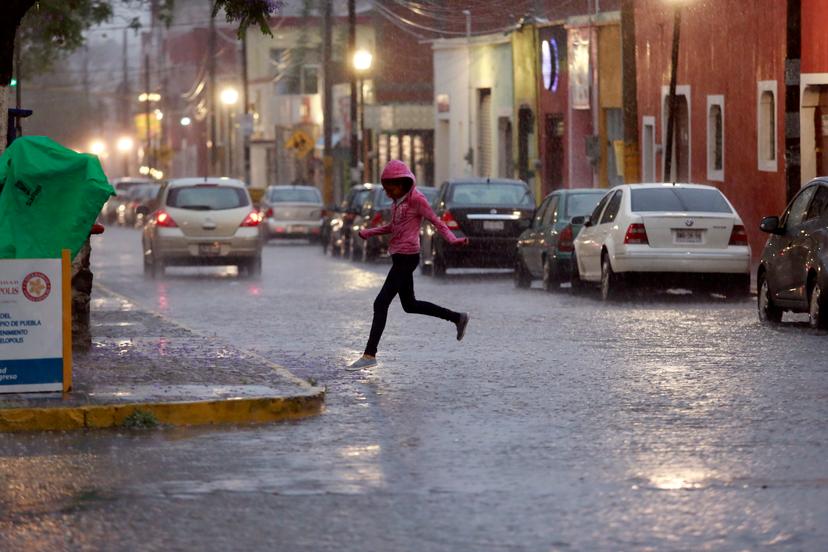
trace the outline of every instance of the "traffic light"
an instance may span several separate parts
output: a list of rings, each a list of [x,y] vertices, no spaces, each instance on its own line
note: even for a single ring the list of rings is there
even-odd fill
[[[16,87],[17,85],[17,80],[16,78],[12,78],[10,83],[10,87]]]

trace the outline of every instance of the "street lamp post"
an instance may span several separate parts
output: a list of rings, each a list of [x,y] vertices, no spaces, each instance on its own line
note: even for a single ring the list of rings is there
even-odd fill
[[[233,142],[232,137],[233,133],[232,130],[232,107],[239,101],[239,93],[234,87],[227,87],[222,90],[220,94],[220,101],[225,106],[227,113],[226,138],[227,158],[226,172],[225,176],[231,176],[234,174],[233,169],[233,157],[232,152]]]
[[[132,137],[128,136],[121,136],[116,143],[116,147],[123,159],[123,174],[125,177],[130,175],[130,159],[131,153],[134,147],[134,141]]]
[[[365,50],[360,50],[354,53],[353,64],[355,71],[359,77],[358,83],[359,91],[358,106],[359,104],[359,134],[357,143],[354,147],[358,145],[362,164],[362,175],[364,180],[367,163],[367,153],[365,135],[364,112],[365,108],[364,89],[364,79],[365,75],[371,68],[373,57],[369,51]]]

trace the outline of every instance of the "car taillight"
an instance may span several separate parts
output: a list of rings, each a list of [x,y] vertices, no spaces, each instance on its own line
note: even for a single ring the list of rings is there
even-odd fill
[[[168,213],[162,210],[161,210],[156,213],[155,217],[157,226],[171,228],[179,226]]]
[[[262,214],[258,211],[251,211],[245,218],[241,224],[242,227],[257,227],[262,220]]]
[[[563,252],[570,252],[574,251],[573,238],[573,230],[571,224],[567,225],[561,233],[558,240],[558,251]]]
[[[274,213],[273,209],[269,207],[265,213],[265,218],[269,218],[273,217]]]
[[[630,224],[627,230],[624,241],[625,244],[649,244],[647,234],[644,224],[638,223]]]
[[[383,219],[382,213],[376,213],[372,218],[369,223],[368,226],[370,227],[374,227],[378,226],[382,223]]]
[[[450,211],[446,211],[441,215],[441,220],[445,223],[448,228],[453,229],[459,229],[460,227]]]
[[[745,228],[743,225],[734,225],[730,236],[729,245],[736,246],[748,246],[748,240]]]

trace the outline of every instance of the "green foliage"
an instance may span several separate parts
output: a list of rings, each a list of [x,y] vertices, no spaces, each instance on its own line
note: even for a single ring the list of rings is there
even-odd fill
[[[18,30],[17,37],[23,60],[23,66],[27,73],[41,72],[49,69],[65,55],[81,47],[84,42],[83,32],[89,27],[109,20],[112,15],[112,0],[39,0],[25,15]]]
[[[126,418],[123,423],[123,427],[133,429],[149,429],[159,427],[159,422],[153,413],[141,410],[136,410]]]
[[[217,15],[219,11],[223,9],[229,22],[238,22],[238,38],[242,38],[248,27],[257,25],[263,34],[272,36],[268,18],[276,13],[283,5],[282,0],[214,0],[213,9],[213,16]]]

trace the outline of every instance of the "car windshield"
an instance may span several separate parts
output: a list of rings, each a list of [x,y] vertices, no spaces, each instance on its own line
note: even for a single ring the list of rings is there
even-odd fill
[[[564,216],[567,218],[589,215],[593,210],[604,193],[603,190],[596,193],[577,193],[568,195]]]
[[[149,181],[123,181],[115,183],[115,188],[118,193],[125,192],[135,187],[139,186],[143,186],[152,183]]]
[[[448,201],[455,205],[476,205],[513,206],[522,205],[531,206],[534,202],[530,192],[525,185],[518,183],[500,183],[496,182],[486,183],[458,183],[453,186]]]
[[[319,192],[316,188],[275,188],[270,190],[268,197],[269,201],[276,203],[321,203],[321,196]]]
[[[712,189],[665,187],[663,188],[649,188],[632,190],[631,197],[631,211],[636,212],[703,212],[732,213],[732,209],[719,191]]]
[[[363,203],[368,195],[372,191],[369,189],[364,189],[355,193],[351,204],[351,208],[360,208]]]
[[[240,208],[250,204],[244,189],[234,187],[210,185],[198,185],[187,187],[178,187],[170,189],[167,199],[167,205],[174,208],[197,210],[222,210]]]
[[[377,194],[375,209],[388,208],[392,203],[392,201],[384,191],[385,190],[379,190]]]

